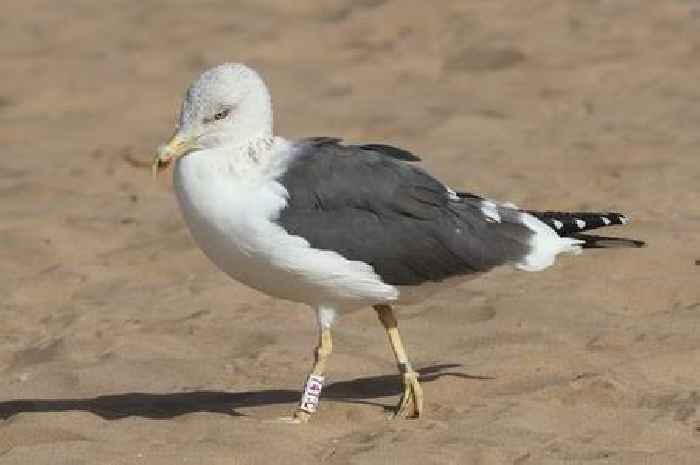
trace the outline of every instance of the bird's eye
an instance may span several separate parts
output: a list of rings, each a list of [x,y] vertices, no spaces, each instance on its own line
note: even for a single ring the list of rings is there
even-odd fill
[[[226,118],[229,114],[230,112],[230,108],[227,108],[220,111],[214,115],[213,119],[219,121],[217,120],[222,120]]]

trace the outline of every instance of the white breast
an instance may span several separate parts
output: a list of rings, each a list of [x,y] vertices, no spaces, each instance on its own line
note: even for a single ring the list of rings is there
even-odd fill
[[[398,297],[398,289],[382,282],[371,266],[362,262],[347,260],[335,252],[313,249],[305,239],[287,234],[285,230],[272,221],[286,204],[287,191],[273,178],[254,173],[247,173],[245,178],[236,173],[232,166],[236,159],[229,153],[209,150],[196,152],[177,161],[174,173],[174,183],[178,201],[184,217],[194,239],[208,257],[223,271],[242,283],[272,296],[314,305],[328,305],[339,309],[392,301]]]

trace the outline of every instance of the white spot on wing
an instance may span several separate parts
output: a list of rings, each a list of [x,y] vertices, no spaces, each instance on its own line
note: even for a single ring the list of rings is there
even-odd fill
[[[625,216],[624,215],[620,215],[620,222],[623,224],[627,224],[629,223],[629,219]]]
[[[564,225],[562,224],[564,223],[559,220],[555,219],[553,219],[553,223],[554,227],[558,230],[562,229]]]
[[[451,188],[447,186],[445,186],[446,190],[447,190],[449,199],[454,201],[459,200],[459,197],[457,193]]]
[[[601,217],[602,220],[605,225],[609,225],[611,224],[611,220],[609,218],[605,217]]]
[[[579,229],[583,229],[586,227],[586,223],[585,221],[580,219],[576,219],[575,221],[577,226]]]
[[[498,207],[496,203],[492,201],[488,200],[484,200],[481,204],[481,211],[487,218],[493,222],[501,223],[501,218],[498,212]]]

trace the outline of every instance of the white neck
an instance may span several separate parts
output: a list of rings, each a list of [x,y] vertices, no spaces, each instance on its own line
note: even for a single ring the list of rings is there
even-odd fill
[[[292,154],[290,141],[279,137],[262,138],[250,139],[246,144],[224,144],[217,147],[195,152],[179,160],[192,169],[208,176],[215,176],[224,175],[242,182],[255,182],[262,178],[273,179],[283,172]]]

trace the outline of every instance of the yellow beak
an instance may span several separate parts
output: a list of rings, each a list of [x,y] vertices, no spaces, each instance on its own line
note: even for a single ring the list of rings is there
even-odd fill
[[[157,177],[161,170],[165,170],[169,165],[188,152],[192,147],[190,141],[183,139],[176,134],[168,143],[160,147],[152,162],[152,174],[155,179]]]

